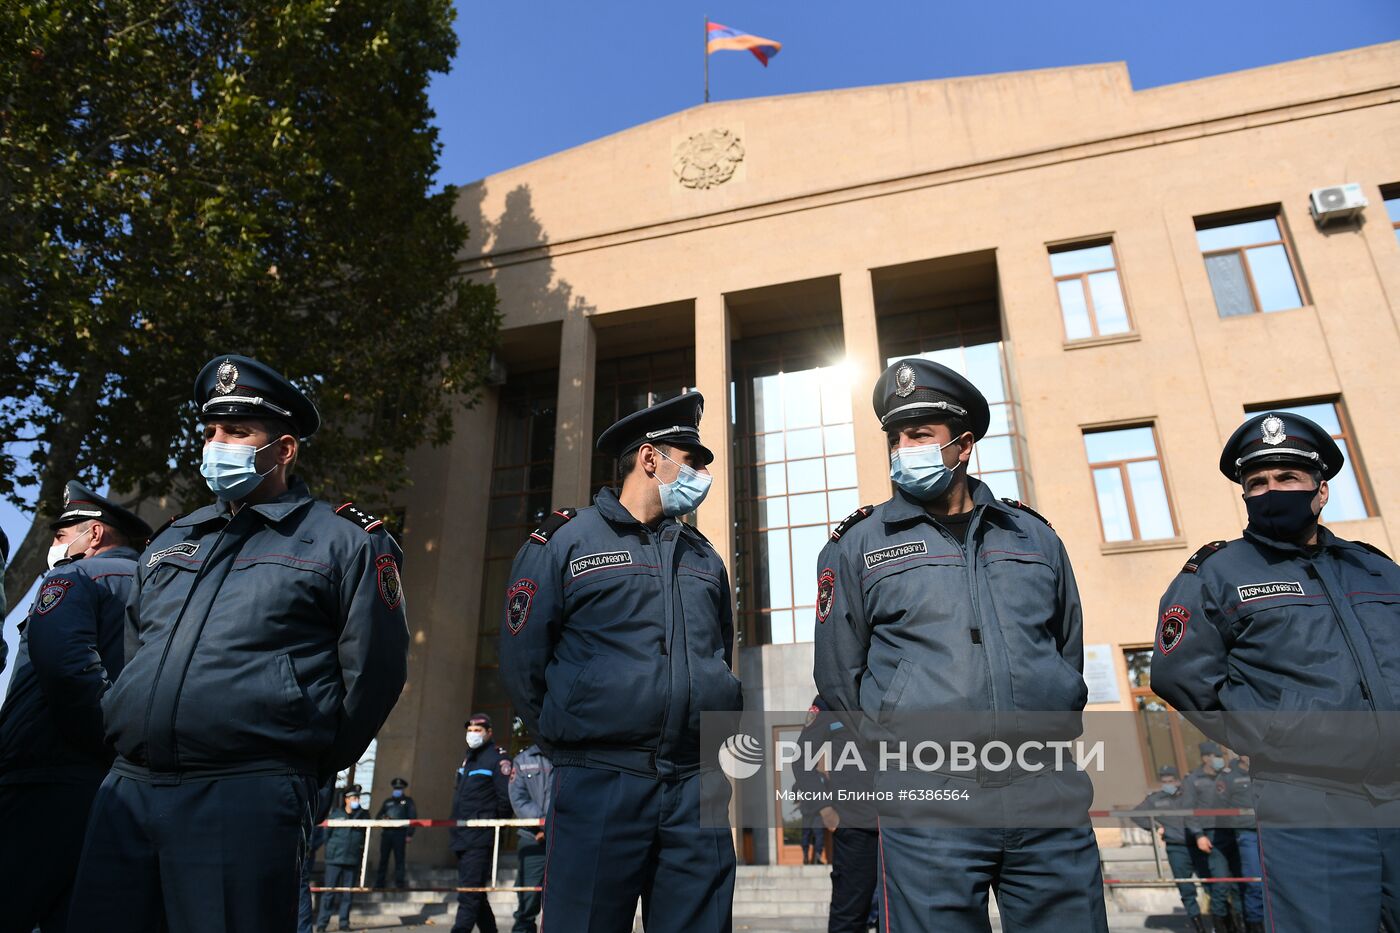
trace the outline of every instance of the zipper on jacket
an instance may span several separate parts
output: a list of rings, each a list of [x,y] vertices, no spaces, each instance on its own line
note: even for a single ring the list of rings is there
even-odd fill
[[[1307,574],[1319,583],[1331,609],[1338,629],[1352,657],[1358,676],[1358,683],[1363,697],[1374,713],[1376,709],[1372,693],[1366,681],[1365,671],[1355,646],[1352,641],[1337,605],[1327,584],[1310,559],[1307,564]]]
[[[673,661],[670,642],[674,639],[675,625],[673,621],[669,635],[664,630],[665,623],[663,615],[663,628],[662,655],[667,658],[667,666],[662,705],[663,715],[655,748],[651,754],[651,763],[654,770],[656,760],[661,754],[661,749],[666,737],[666,732],[669,719],[669,709],[672,698],[671,686]],[[648,548],[661,574],[663,586],[663,613],[668,612],[672,595],[670,588],[664,587],[666,575],[661,559],[661,550],[652,531],[643,525],[643,534]]]
[[[964,549],[967,567],[970,597],[974,620],[976,624],[988,675],[988,683],[991,696],[991,712],[998,711],[998,696],[995,672],[992,668],[991,653],[985,637],[980,634],[986,630],[981,614],[976,571],[976,533],[984,507],[979,505],[974,507],[974,514],[967,530],[967,543]]]

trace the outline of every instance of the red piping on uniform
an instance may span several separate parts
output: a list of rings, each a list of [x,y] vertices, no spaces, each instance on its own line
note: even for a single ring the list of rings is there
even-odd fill
[[[1267,880],[1267,868],[1264,853],[1264,847],[1262,827],[1256,829],[1256,836],[1259,849],[1261,883],[1263,890],[1265,907],[1269,930],[1273,933],[1277,929],[1274,920],[1269,886]]]
[[[890,933],[889,894],[889,886],[885,863],[885,858],[883,850],[883,836],[878,815],[877,816],[877,841],[879,849],[881,878],[883,895],[883,919],[886,933]]]

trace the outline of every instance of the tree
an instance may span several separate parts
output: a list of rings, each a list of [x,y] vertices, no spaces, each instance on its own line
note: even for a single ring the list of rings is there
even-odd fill
[[[425,93],[431,73],[446,71],[457,47],[451,0],[21,0],[0,5],[0,334],[0,493],[19,505],[36,496],[39,511],[6,576],[7,590],[21,593],[42,567],[51,508],[69,477],[200,504],[209,500],[198,474],[198,421],[190,399],[194,374],[216,352],[238,352],[264,359],[307,389],[327,424],[304,450],[298,471],[338,496],[381,495],[405,484],[408,450],[449,440],[454,410],[478,397],[499,327],[494,291],[456,275],[456,257],[468,233],[453,213],[454,189],[431,192],[440,147]]]

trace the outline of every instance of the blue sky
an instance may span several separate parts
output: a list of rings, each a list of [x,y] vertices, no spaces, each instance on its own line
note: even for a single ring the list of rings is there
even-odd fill
[[[1068,2],[907,0],[902,3],[839,4],[828,0],[708,0],[704,4],[627,0],[588,5],[560,0],[459,2],[460,53],[452,71],[433,82],[431,93],[444,148],[439,181],[464,183],[701,103],[703,92],[703,26],[705,17],[785,44],[766,70],[749,53],[725,52],[711,56],[711,92],[719,100],[1122,60],[1127,61],[1134,86],[1142,89],[1400,38],[1400,3],[1395,0],[1334,0],[1326,5],[1302,0],[1168,0],[1083,0]],[[26,514],[0,502],[0,523],[15,547],[29,526]],[[5,637],[14,645],[14,618],[5,625]],[[25,605],[23,594],[10,594],[11,605]]]

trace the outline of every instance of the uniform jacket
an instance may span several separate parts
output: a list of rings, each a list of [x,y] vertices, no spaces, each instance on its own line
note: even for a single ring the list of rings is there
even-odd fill
[[[700,712],[742,710],[741,684],[730,671],[733,630],[728,576],[720,556],[696,529],[669,518],[652,530],[633,518],[610,488],[603,488],[593,502],[542,542],[534,536],[517,553],[506,595],[500,647],[502,677],[516,709],[556,766],[584,764],[647,775],[683,775],[699,771]]]
[[[1205,556],[1200,551],[1176,577],[1161,600],[1151,679],[1153,692],[1190,717],[1210,736],[1250,758],[1254,778],[1283,774],[1339,789],[1361,786],[1379,799],[1400,799],[1400,771],[1394,760],[1396,711],[1400,693],[1400,566],[1366,546],[1339,538],[1321,527],[1315,553],[1293,544],[1274,541],[1250,531]]]
[[[512,814],[509,786],[511,760],[503,748],[487,742],[477,749],[468,749],[457,774],[450,819],[457,820],[510,818]],[[451,847],[456,851],[463,851],[483,838],[479,831],[465,827],[455,827],[450,830]],[[490,838],[488,834],[483,837],[489,842]]]
[[[834,710],[861,712],[877,723],[895,714],[920,711],[1081,711],[1088,694],[1082,675],[1082,622],[1080,601],[1070,563],[1060,539],[1043,519],[994,497],[981,481],[968,479],[975,509],[964,547],[926,512],[922,504],[901,490],[827,544],[819,556],[814,675],[819,692]]]
[[[1235,761],[1227,772],[1222,773],[1225,783],[1224,807],[1240,809],[1253,809],[1255,805],[1250,771]],[[1220,825],[1238,829],[1252,829],[1256,826],[1254,816],[1224,817]]]
[[[396,798],[391,795],[383,800],[376,814],[374,819],[389,819],[393,820],[408,819],[417,819],[418,815],[415,802],[411,796]],[[411,826],[404,828],[383,828],[381,832],[387,833],[402,834],[408,837],[413,837],[417,827]]]
[[[875,759],[842,720],[828,711],[820,711],[799,735],[798,740],[802,749],[802,757],[793,763],[795,790],[831,795],[829,800],[822,799],[798,801],[804,815],[817,814],[828,805],[836,810],[841,820],[840,826],[874,829],[877,824],[875,806],[864,797],[875,789]],[[863,770],[853,765],[856,756],[867,766]],[[815,766],[818,761],[825,762],[826,774]],[[824,745],[829,747],[829,752],[822,758]],[[811,760],[813,767],[808,767],[810,749]]]
[[[181,517],[159,533],[141,557],[127,610],[126,669],[103,701],[108,733],[119,755],[115,768],[134,777],[163,779],[168,775],[297,772],[325,777],[356,762],[392,709],[405,681],[408,638],[399,572],[402,552],[380,523],[342,518],[328,505],[312,500],[305,484],[298,480],[274,501],[244,507],[234,516],[220,503]]]
[[[1183,794],[1180,790],[1175,794],[1168,794],[1159,789],[1148,794],[1146,798],[1133,809],[1140,810],[1179,810],[1187,808],[1182,799]],[[1164,842],[1168,845],[1188,845],[1184,827],[1184,816],[1161,816],[1155,821],[1165,829]],[[1152,831],[1152,821],[1142,817],[1132,817],[1132,822],[1143,829]]]
[[[545,818],[549,811],[551,797],[553,765],[537,744],[533,744],[515,756],[509,780],[509,797],[515,816],[519,818]],[[534,845],[537,829],[522,827],[519,831],[520,840],[522,845]]]
[[[0,715],[0,784],[100,778],[111,765],[112,753],[104,742],[100,700],[123,668],[123,615],[138,556],[131,547],[117,547],[92,558],[63,562],[45,576],[22,628],[15,669]]]
[[[366,841],[367,830],[344,827],[328,827],[326,831],[325,848],[323,859],[326,864],[353,866],[359,866],[362,861],[363,852]],[[362,808],[347,812],[343,806],[336,806],[328,818],[336,820],[361,820],[368,819],[368,813]]]
[[[1228,772],[1207,774],[1201,766],[1183,777],[1180,807],[1184,809],[1220,810],[1232,806],[1227,802],[1228,784]],[[1186,835],[1192,840],[1207,834],[1207,830],[1230,826],[1229,818],[1215,816],[1194,816],[1185,818]]]

